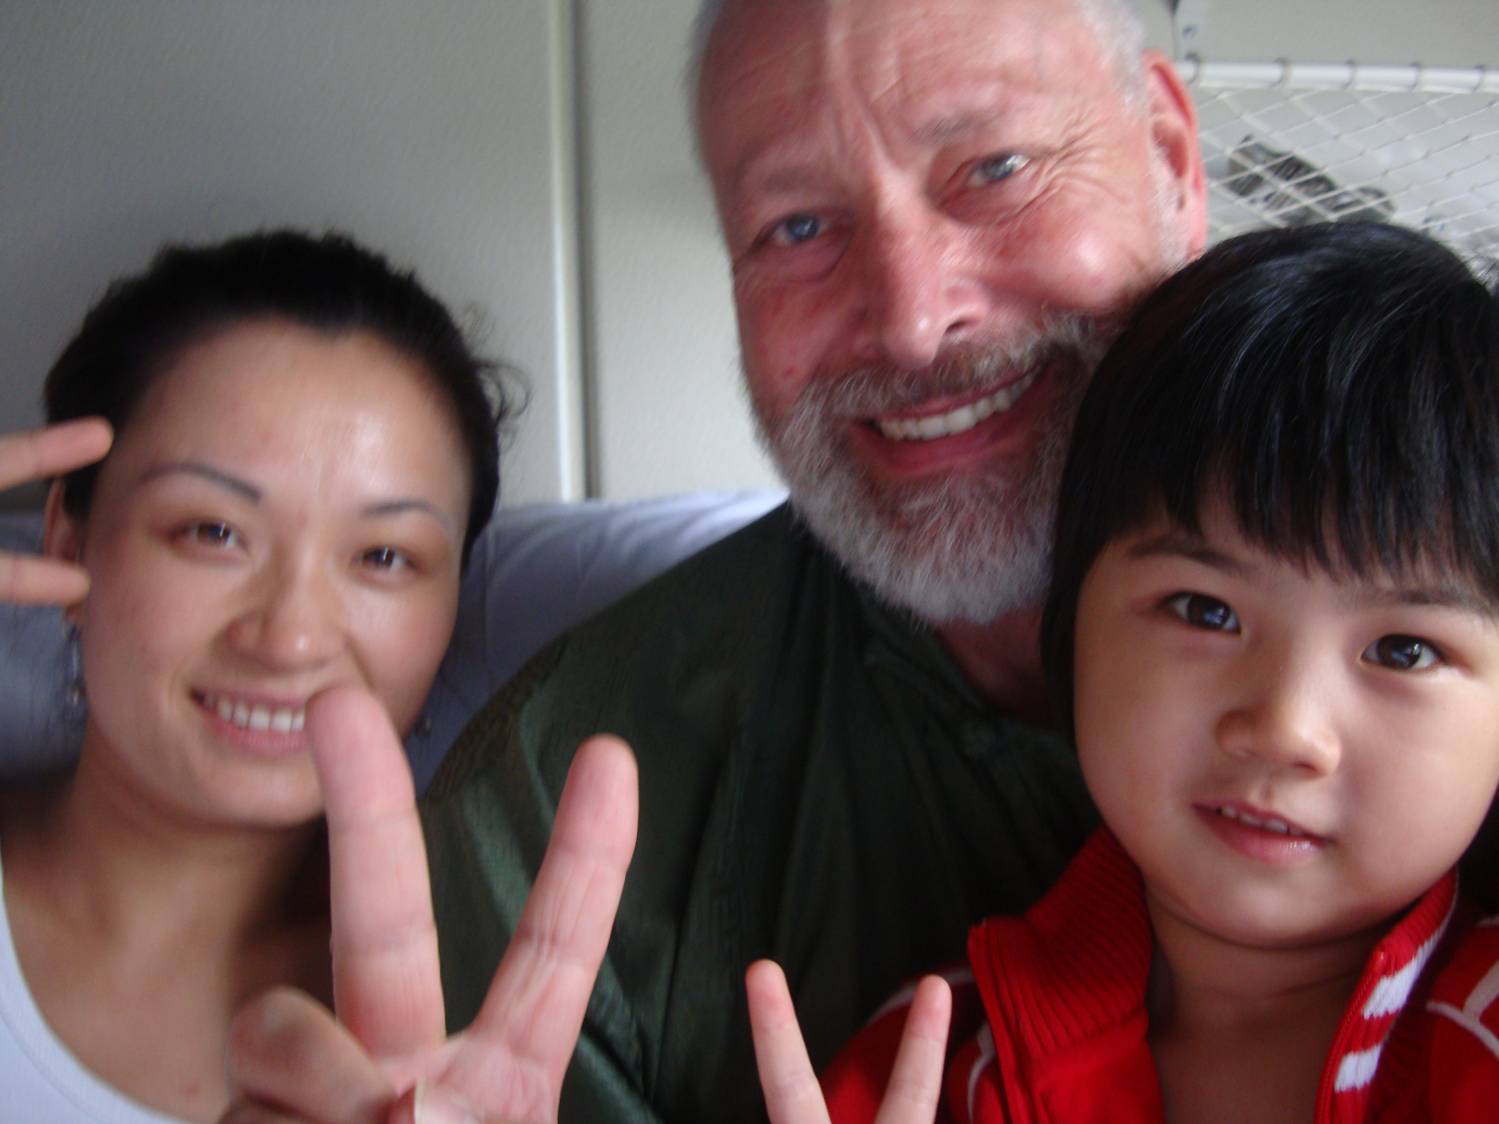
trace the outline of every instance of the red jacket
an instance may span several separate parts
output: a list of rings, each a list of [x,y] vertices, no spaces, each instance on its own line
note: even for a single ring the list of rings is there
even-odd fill
[[[939,1119],[957,1124],[1159,1124],[1163,1118],[1159,1084],[1146,1036],[1145,992],[1152,952],[1152,938],[1138,871],[1109,833],[1100,829],[1046,897],[1022,918],[989,919],[972,930],[969,942],[970,973],[954,974],[954,1034]],[[1457,902],[1455,873],[1447,875],[1398,922],[1373,950],[1325,1064],[1315,1117],[1317,1124],[1349,1124],[1366,1121],[1499,1121],[1499,918],[1476,920]],[[880,1011],[824,1072],[823,1082],[834,1124],[873,1121],[910,1000],[909,990]]]

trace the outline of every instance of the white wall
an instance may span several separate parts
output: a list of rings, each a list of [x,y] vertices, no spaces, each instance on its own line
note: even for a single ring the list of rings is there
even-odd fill
[[[1491,0],[1186,0],[1180,0],[1178,23],[1196,25],[1197,34],[1177,41],[1183,49],[1212,59],[1338,62],[1353,59],[1370,64],[1422,64],[1430,66],[1473,66],[1499,63],[1499,3]]]
[[[754,443],[747,398],[741,393],[729,274],[706,181],[695,162],[683,76],[687,39],[697,0],[582,0],[579,21],[582,68],[583,176],[587,194],[585,315],[592,422],[593,482],[601,495],[631,498],[694,486],[725,489],[775,486],[775,473]]]
[[[435,291],[456,306],[472,306],[488,325],[485,344],[529,374],[533,398],[520,435],[503,463],[506,499],[551,498],[581,494],[581,430],[567,292],[575,259],[568,228],[575,210],[566,169],[572,130],[558,127],[571,90],[564,0],[134,0],[118,3],[6,0],[0,7],[0,330],[0,424],[9,429],[36,421],[40,379],[108,279],[140,268],[162,240],[215,238],[261,225],[338,226],[417,269]]]

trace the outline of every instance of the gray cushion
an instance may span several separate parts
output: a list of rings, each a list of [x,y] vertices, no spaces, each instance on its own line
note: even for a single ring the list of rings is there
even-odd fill
[[[418,788],[425,787],[445,751],[474,712],[543,644],[670,566],[775,506],[785,498],[776,492],[702,493],[644,501],[530,505],[501,509],[476,544],[462,589],[457,628],[426,705],[426,722],[408,738],[407,747]],[[83,707],[67,701],[70,679],[61,612],[57,609],[0,605],[0,770],[11,775],[62,764],[73,758],[82,732]],[[41,520],[33,513],[0,514],[0,549],[35,552]]]

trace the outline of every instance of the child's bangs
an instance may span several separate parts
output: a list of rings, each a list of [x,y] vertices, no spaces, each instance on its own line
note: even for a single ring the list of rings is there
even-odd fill
[[[1155,349],[1146,366],[1100,371],[1100,377],[1135,384],[1115,395],[1107,415],[1114,432],[1128,434],[1105,484],[1129,522],[1143,522],[1153,509],[1194,530],[1204,502],[1218,500],[1230,510],[1246,539],[1273,554],[1360,578],[1438,575],[1460,579],[1485,601],[1499,603],[1499,324],[1492,295],[1453,258],[1441,285],[1423,273],[1420,282],[1351,262],[1339,277],[1278,268],[1306,263],[1273,260],[1225,282],[1200,306],[1183,334]]]
[[[1043,623],[1043,653],[1061,713],[1070,705],[1071,638],[1077,593],[1092,562],[1109,543],[1163,514],[1182,527],[1198,531],[1200,514],[1210,502],[1224,504],[1249,542],[1300,564],[1369,579],[1435,581],[1481,604],[1499,607],[1499,301],[1454,253],[1411,231],[1377,223],[1256,232],[1219,245],[1149,295],[1102,363],[1081,407],[1063,480],[1056,527],[1053,584]]]

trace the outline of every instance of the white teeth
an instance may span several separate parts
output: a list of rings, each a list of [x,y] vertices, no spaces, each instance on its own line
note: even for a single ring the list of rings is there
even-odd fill
[[[221,696],[203,695],[202,704],[222,720],[251,731],[294,732],[302,730],[305,722],[305,710],[301,708],[273,707],[263,704],[250,705],[243,702],[236,702]]]
[[[1245,825],[1283,835],[1302,834],[1295,831],[1284,821],[1274,818],[1262,819],[1232,807],[1224,806],[1216,809],[1217,814],[1225,818],[1246,824]]]
[[[913,419],[876,420],[875,425],[884,436],[897,440],[929,440],[965,432],[992,415],[1008,410],[1022,397],[1039,375],[1039,368],[1011,384],[981,399],[944,413]]]

